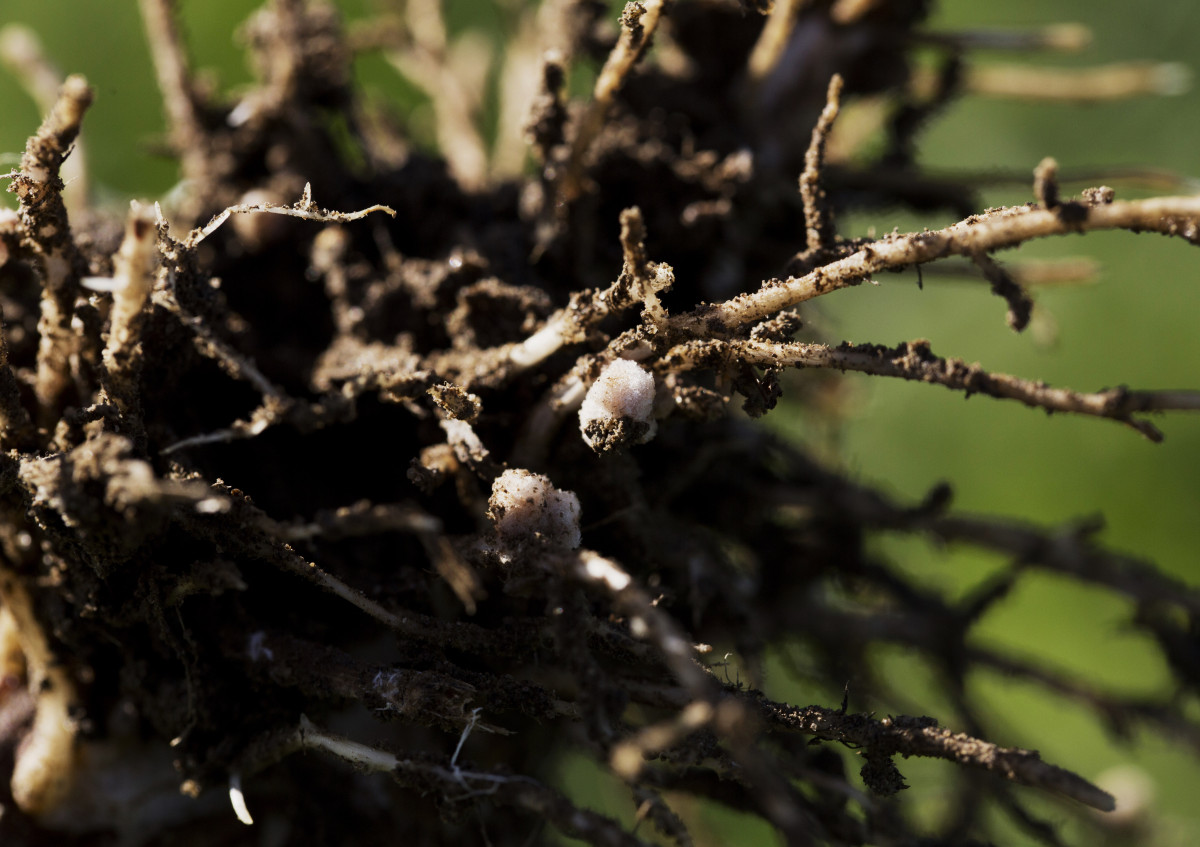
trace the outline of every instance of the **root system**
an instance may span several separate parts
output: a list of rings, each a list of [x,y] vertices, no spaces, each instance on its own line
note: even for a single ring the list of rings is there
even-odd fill
[[[894,347],[797,341],[802,303],[886,272],[958,257],[977,266],[1014,330],[1024,328],[1034,307],[1020,279],[992,255],[1035,238],[1110,228],[1200,241],[1200,197],[1120,200],[1109,187],[1066,196],[1051,160],[1037,167],[1035,202],[978,213],[971,185],[923,174],[912,155],[924,122],[981,82],[969,60],[980,36],[928,33],[925,1],[777,0],[769,17],[752,2],[644,0],[612,19],[598,3],[559,0],[515,11],[494,144],[480,128],[483,77],[429,0],[347,31],[329,5],[272,0],[243,27],[259,82],[232,99],[196,82],[169,0],[140,0],[186,191],[121,215],[64,200],[61,174],[92,103],[87,81],[69,77],[9,182],[20,210],[0,215],[0,771],[4,844],[529,844],[567,836],[597,845],[704,842],[702,809],[713,803],[765,819],[788,844],[970,844],[988,838],[994,809],[1051,844],[1055,830],[1026,810],[1018,784],[1062,799],[1064,812],[1114,808],[1112,796],[1033,751],[996,745],[966,691],[967,673],[984,667],[1034,682],[1090,710],[1114,732],[1145,726],[1200,751],[1200,727],[1178,699],[1136,701],[974,643],[971,629],[1029,571],[1049,571],[1127,598],[1185,692],[1200,686],[1200,590],[1092,543],[1088,526],[1047,529],[957,513],[940,487],[921,503],[901,503],[828,469],[751,420],[808,390],[788,369],[854,370],[1116,421],[1158,441],[1146,412],[1200,408],[1198,393],[1062,389],[937,356],[920,340]],[[867,544],[881,530],[978,545],[1012,561],[997,579],[956,601],[915,583]],[[379,51],[433,100],[440,157],[418,151],[400,120],[358,96],[352,62],[361,51]],[[954,711],[933,717],[889,715],[889,692],[872,661],[876,644],[901,645],[937,669]],[[837,236],[836,212],[848,205],[951,210],[963,220],[943,229],[850,241]],[[774,702],[758,689],[765,651],[784,642],[804,645],[814,690],[849,695],[814,705]],[[588,758],[627,786],[638,826],[599,814],[556,784],[566,758]],[[907,757],[953,761],[963,772],[945,820],[918,821],[903,803]],[[842,103],[868,97],[879,104],[880,153],[850,157],[832,141]],[[1110,69],[1079,80],[1076,97],[1140,94],[1145,77]],[[571,68],[598,67],[590,95],[567,97]],[[1065,33],[1031,33],[1013,48],[1058,49]],[[939,56],[937,72],[913,69],[918,46]],[[522,119],[529,153],[513,147]]]

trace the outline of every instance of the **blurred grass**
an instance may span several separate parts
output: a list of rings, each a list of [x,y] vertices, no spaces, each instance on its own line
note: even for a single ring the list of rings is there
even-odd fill
[[[1168,440],[1156,446],[1114,423],[1041,413],[979,396],[968,401],[941,388],[851,375],[852,411],[836,438],[837,460],[855,476],[915,499],[940,479],[954,482],[957,507],[1051,524],[1098,512],[1106,517],[1105,544],[1146,557],[1193,584],[1200,583],[1200,416],[1173,415],[1158,421]],[[827,297],[808,316],[831,339],[890,343],[924,336],[940,354],[980,362],[988,368],[1085,390],[1120,384],[1146,388],[1200,387],[1200,254],[1181,242],[1121,232],[1037,242],[1003,258],[1088,255],[1103,263],[1096,285],[1039,291],[1038,305],[1057,324],[1057,343],[1048,348],[1005,327],[1003,305],[979,282],[932,279],[918,292],[914,274],[885,275],[878,287],[862,286]],[[921,149],[925,164],[940,169],[1008,169],[1029,171],[1048,154],[1066,170],[1116,165],[1152,165],[1200,178],[1200,90],[1183,95],[1080,107],[966,99],[930,126]],[[72,0],[0,0],[0,23],[23,22],[39,33],[48,55],[65,71],[85,73],[98,95],[85,123],[92,178],[101,202],[162,195],[176,179],[176,164],[159,154],[164,120],[135,2],[107,4]],[[1162,694],[1171,683],[1154,650],[1125,626],[1131,610],[1112,596],[1064,580],[1033,576],[983,621],[978,637],[1122,691]],[[1030,747],[1090,778],[1116,764],[1134,762],[1153,778],[1165,827],[1164,844],[1200,843],[1200,762],[1168,741],[1140,734],[1124,747],[1101,734],[1089,715],[1028,686],[979,674],[974,695],[1004,733],[993,741]],[[1146,8],[1122,2],[956,0],[938,8],[935,27],[1022,26],[1076,20],[1093,27],[1094,46],[1075,56],[998,56],[994,59],[1074,65],[1133,59],[1192,61],[1200,29],[1200,3],[1170,0]],[[195,68],[211,68],[225,90],[250,79],[241,52],[228,36],[254,5],[241,0],[181,3]],[[919,541],[884,538],[879,546],[920,578],[959,594],[1004,564],[979,553],[937,550]],[[0,73],[0,153],[12,167],[41,115],[11,78]],[[626,791],[582,760],[564,765],[565,787],[619,818],[631,818]],[[935,812],[955,771],[939,763],[901,762],[925,815]],[[419,108],[421,98],[376,57],[358,67],[363,86],[406,109]],[[739,817],[706,810],[707,843],[770,843],[771,838]],[[928,704],[930,694],[911,658],[889,654],[894,685],[910,702]],[[770,693],[796,703],[827,702],[832,694],[788,681],[783,663],[772,662]],[[818,447],[823,427],[802,410],[785,408],[766,421]],[[844,234],[950,222],[874,215],[842,221]],[[479,20],[479,0],[449,0],[448,17],[455,29]],[[987,194],[988,204],[1026,201],[1029,193],[1010,189]],[[366,11],[368,0],[339,3],[352,16]],[[1005,844],[1024,844],[1023,836],[1006,830]],[[492,14],[487,25],[497,34],[501,19]],[[1146,194],[1119,186],[1118,197]]]
[[[1200,583],[1200,417],[1177,414],[1156,420],[1168,438],[1159,446],[1112,422],[1045,414],[979,396],[969,400],[938,387],[850,375],[855,402],[836,444],[841,463],[854,475],[907,498],[917,498],[940,479],[953,482],[959,509],[1008,515],[1047,525],[1098,513],[1108,521],[1100,541],[1150,560],[1192,584]],[[888,343],[928,337],[939,354],[978,361],[988,368],[1089,391],[1120,384],[1141,388],[1182,388],[1200,385],[1200,253],[1182,242],[1123,232],[1042,241],[1003,255],[1002,260],[1086,255],[1101,261],[1102,271],[1094,285],[1040,290],[1037,306],[1057,324],[1057,342],[1048,348],[1006,328],[1003,307],[982,281],[931,279],[918,292],[915,274],[883,275],[878,287],[863,285],[822,300],[813,318],[832,339]],[[940,169],[1031,170],[1045,156],[1054,155],[1064,170],[1120,165],[1151,165],[1199,178],[1200,94],[1195,87],[1184,95],[1078,107],[976,99],[960,102],[931,126],[920,148],[925,165]],[[1133,609],[1108,593],[1049,576],[1027,577],[975,632],[978,640],[1046,663],[1116,692],[1162,695],[1172,690],[1169,674],[1153,645],[1126,626]],[[1137,764],[1153,779],[1162,818],[1160,844],[1200,843],[1200,765],[1190,750],[1142,732],[1125,746],[1104,735],[1085,710],[993,674],[976,674],[974,699],[1003,734],[990,740],[1039,749],[1044,757],[1093,778],[1121,762]],[[1094,46],[1075,57],[1028,57],[1027,61],[1071,65],[1138,59],[1191,62],[1200,29],[1200,4],[1168,1],[1151,6],[1060,1],[942,4],[935,22],[939,28],[1034,25],[1075,20],[1093,27]],[[913,575],[960,592],[1003,565],[977,553],[937,550],[922,542],[888,538],[879,545]],[[912,794],[934,807],[954,774],[939,764],[902,763]],[[917,225],[944,226],[951,221],[859,216],[842,224],[849,235]],[[804,441],[817,427],[801,413],[773,418],[775,424]],[[926,693],[907,684],[911,669],[892,663],[892,680],[915,700],[925,703]],[[773,689],[780,696],[806,703],[806,692],[777,675]],[[985,194],[987,206],[1033,199],[1011,189]],[[1003,825],[1004,844],[1026,844],[1026,837]],[[1119,198],[1149,194],[1117,184]],[[1062,815],[1038,801],[1051,821]]]

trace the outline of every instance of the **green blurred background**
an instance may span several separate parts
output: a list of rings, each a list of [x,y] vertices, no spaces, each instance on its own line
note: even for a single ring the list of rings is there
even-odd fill
[[[959,509],[1010,515],[1047,525],[1098,513],[1108,519],[1102,542],[1147,558],[1194,585],[1200,580],[1200,416],[1180,414],[1158,420],[1168,439],[1159,446],[1114,423],[1067,416],[1048,417],[1018,405],[958,395],[937,387],[848,375],[846,417],[838,429],[792,408],[766,418],[856,476],[906,498],[918,498],[939,479],[953,481]],[[1039,331],[1016,335],[1005,326],[1003,305],[978,282],[927,277],[923,292],[909,273],[833,294],[808,317],[830,339],[889,343],[927,337],[941,355],[961,357],[989,368],[1086,391],[1121,384],[1142,388],[1200,388],[1200,251],[1150,234],[1102,233],[1030,244],[1005,259],[1090,256],[1102,264],[1091,285],[1038,290]],[[1053,154],[1065,170],[1145,164],[1200,178],[1200,89],[1182,95],[1079,107],[978,99],[961,101],[931,126],[921,147],[924,164],[939,169],[1031,171],[1042,157]],[[164,122],[135,3],[85,0],[0,0],[0,23],[21,22],[38,31],[48,55],[65,71],[85,73],[98,93],[84,126],[94,195],[98,201],[121,205],[130,197],[157,197],[176,179],[175,164],[157,154]],[[1114,691],[1159,696],[1170,690],[1168,671],[1147,641],[1126,626],[1132,608],[1110,595],[1046,576],[1032,576],[986,618],[978,634],[986,642],[1064,669]],[[1117,765],[1137,765],[1153,782],[1160,823],[1156,844],[1200,843],[1200,763],[1191,751],[1153,735],[1138,733],[1127,746],[1109,740],[1085,711],[1047,696],[1037,689],[984,675],[975,679],[977,698],[998,728],[997,742],[1040,749],[1044,756],[1092,778]],[[1018,27],[1065,21],[1086,22],[1094,32],[1093,46],[1077,56],[981,56],[979,60],[1075,65],[1130,59],[1194,62],[1200,42],[1200,2],[1171,0],[1146,5],[1110,0],[1005,1],[963,0],[939,4],[934,28]],[[227,0],[181,3],[195,67],[210,70],[223,89],[245,83],[250,75],[229,33],[257,4]],[[885,537],[878,544],[922,579],[961,593],[1005,564],[991,557]],[[16,165],[26,137],[39,124],[40,113],[10,75],[0,73],[0,150],[5,168]],[[953,768],[912,761],[900,763],[921,809],[936,812]],[[621,790],[597,790],[592,771],[576,763],[564,770],[564,780],[611,813],[629,819],[631,806]],[[419,110],[421,98],[377,58],[359,68],[368,89]],[[895,655],[897,688],[909,699],[892,710],[936,712],[921,681],[925,671],[903,655]],[[476,0],[447,0],[451,24],[487,26],[500,42],[505,18]],[[843,220],[844,234],[947,224],[949,219],[880,215]],[[766,685],[773,696],[804,704],[834,695],[793,684],[783,669],[789,645]],[[712,842],[754,840],[744,821],[711,816]],[[987,205],[1030,200],[1027,188],[986,192]],[[1146,196],[1148,189],[1117,183],[1119,197]],[[366,11],[368,0],[339,4],[353,17]],[[1024,844],[1024,835],[1004,830],[1004,843]],[[1057,821],[1062,812],[1049,805],[1040,809]]]

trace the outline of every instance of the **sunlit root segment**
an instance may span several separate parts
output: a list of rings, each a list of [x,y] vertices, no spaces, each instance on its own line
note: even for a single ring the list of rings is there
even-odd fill
[[[69,792],[77,768],[77,751],[74,723],[70,716],[70,708],[75,698],[74,686],[61,666],[56,665],[40,625],[34,616],[29,596],[15,575],[0,567],[0,657],[4,661],[5,683],[13,671],[20,672],[23,661],[28,691],[37,693],[33,726],[18,747],[10,784],[14,801],[25,814],[41,816],[54,810]]]
[[[16,805],[27,814],[38,816],[53,811],[66,796],[72,784],[77,764],[74,725],[69,715],[69,707],[73,693],[60,673],[53,673],[54,677],[62,677],[39,695],[32,730],[19,746],[11,780],[11,789]]]

